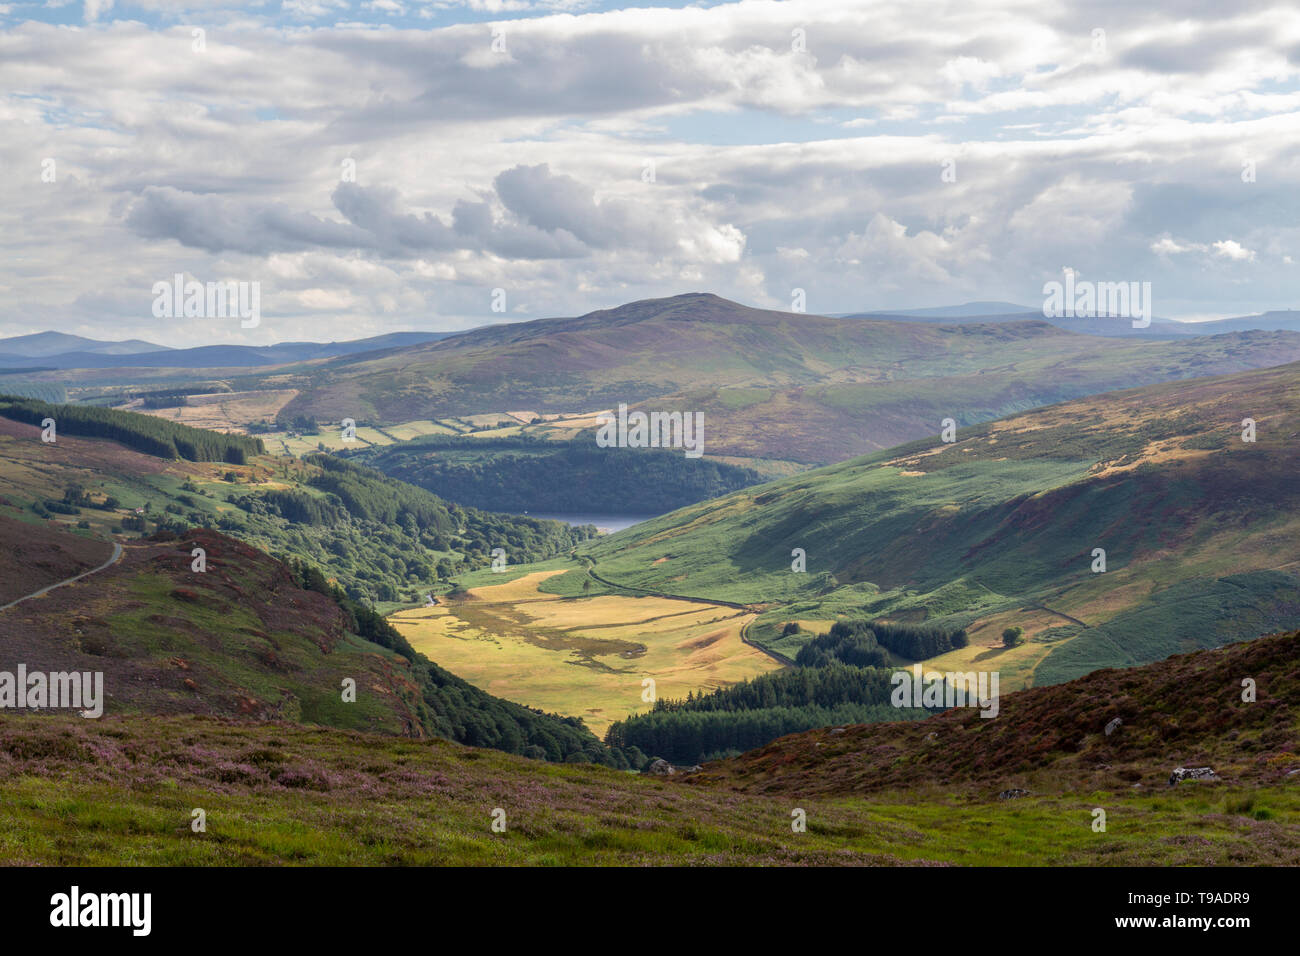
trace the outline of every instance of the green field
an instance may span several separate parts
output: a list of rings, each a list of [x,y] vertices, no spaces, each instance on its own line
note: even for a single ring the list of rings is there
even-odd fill
[[[432,607],[398,611],[388,618],[416,650],[489,693],[550,712],[580,717],[599,737],[612,721],[648,709],[642,698],[644,679],[653,679],[658,697],[677,698],[744,680],[780,666],[777,661],[741,641],[741,632],[754,616],[720,605],[611,593],[596,582],[580,596],[548,593],[547,586],[565,575],[583,576],[574,562],[553,561],[518,569],[505,581],[506,574],[474,575],[478,583],[461,598]],[[575,589],[572,581],[559,586],[564,590]]]

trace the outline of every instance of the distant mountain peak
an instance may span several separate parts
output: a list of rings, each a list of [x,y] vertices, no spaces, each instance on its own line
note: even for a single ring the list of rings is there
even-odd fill
[[[8,355],[30,357],[44,357],[70,352],[79,352],[97,354],[131,354],[166,351],[167,347],[135,339],[124,341],[106,341],[50,330],[0,339],[0,355]]]

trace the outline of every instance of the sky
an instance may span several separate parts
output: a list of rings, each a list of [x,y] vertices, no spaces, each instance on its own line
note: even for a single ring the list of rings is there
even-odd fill
[[[633,7],[585,0],[0,0],[0,337],[50,329],[106,339],[140,338],[168,346],[348,339],[406,329],[447,330],[611,307],[638,299],[706,290],[751,305],[789,310],[800,292],[807,312],[838,313],[1000,300],[1040,307],[1044,285],[1071,269],[1079,280],[1150,282],[1155,315],[1195,320],[1300,306],[1300,17],[1288,3],[1158,2],[752,0]],[[179,274],[192,281],[257,283],[262,319],[253,329],[230,317],[157,317],[154,286]]]

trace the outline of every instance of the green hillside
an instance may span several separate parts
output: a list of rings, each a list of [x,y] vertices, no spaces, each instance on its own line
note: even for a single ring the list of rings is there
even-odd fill
[[[985,719],[972,708],[955,708],[926,720],[820,730],[789,736],[733,760],[715,763],[689,779],[692,784],[744,792],[809,796],[880,794],[915,787],[988,792],[1014,786],[1041,793],[1075,790],[1108,793],[1159,788],[1168,792],[1168,774],[1174,767],[1212,766],[1221,782],[1282,785],[1294,794],[1300,761],[1300,632],[1291,631],[1208,651],[1178,655],[1153,664],[1119,670],[1101,670],[1063,684],[1004,694],[997,718]],[[1243,675],[1252,675],[1255,691],[1249,699],[1243,692]]]
[[[351,458],[394,478],[427,489],[441,497],[475,507],[512,512],[533,511],[555,513],[625,513],[630,504],[645,513],[663,513],[694,502],[710,499],[763,481],[755,470],[710,460],[693,460],[672,449],[599,448],[589,436],[567,442],[527,436],[492,438],[427,436],[400,443],[347,454]]]
[[[982,628],[1025,620],[1043,661],[1041,679],[1060,680],[1098,666],[1145,662],[1176,652],[1243,639],[1295,622],[1300,614],[1300,490],[1294,423],[1300,416],[1300,364],[1280,368],[1153,386],[1065,403],[959,431],[950,445],[935,437],[691,506],[580,548],[603,579],[653,591],[773,606],[751,635],[762,642],[778,620],[892,617],[971,628],[973,644],[980,645]],[[793,548],[806,551],[806,573],[791,571]],[[1257,441],[1241,441],[1244,418],[1256,420]],[[1106,550],[1106,572],[1092,571],[1096,548]]]
[[[621,764],[579,721],[551,716],[490,696],[418,655],[377,613],[346,598],[313,567],[287,565],[247,545],[210,530],[197,529],[180,536],[164,531],[145,540],[128,542],[120,560],[98,573],[2,611],[6,639],[0,654],[0,670],[12,672],[19,662],[43,671],[101,673],[103,716],[196,714],[247,720],[275,720],[420,738],[435,736],[555,761],[570,759]],[[21,526],[9,522],[0,528],[21,538]],[[195,569],[195,548],[202,551],[202,570]]]
[[[245,464],[250,457],[266,453],[261,439],[194,428],[160,419],[99,407],[50,403],[0,394],[0,416],[34,425],[53,420],[55,430],[52,436],[57,442],[57,434],[106,438],[148,455],[200,462],[212,461]]]
[[[239,464],[188,459],[152,437],[177,433],[189,444],[217,446],[226,436],[127,412],[111,411],[112,434],[83,437],[62,430],[55,444],[41,442],[39,426],[0,417],[0,475],[5,487],[0,513],[28,520],[49,520],[102,537],[168,529],[179,533],[193,527],[213,527],[276,555],[298,559],[322,568],[355,600],[395,602],[418,600],[431,589],[442,589],[453,574],[489,566],[493,550],[501,548],[510,564],[541,560],[563,553],[597,532],[592,528],[572,528],[560,522],[491,513],[455,504],[363,466],[321,454],[299,460],[254,454]],[[74,421],[80,406],[48,406],[58,422]],[[246,443],[257,441],[238,436],[230,440]]]

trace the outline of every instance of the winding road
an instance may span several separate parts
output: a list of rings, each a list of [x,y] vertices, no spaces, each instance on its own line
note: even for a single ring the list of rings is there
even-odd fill
[[[123,550],[121,544],[113,541],[113,555],[101,565],[76,575],[46,586],[36,591],[0,606],[0,612],[33,598],[39,597],[55,589],[75,582],[105,569],[120,560]]]

